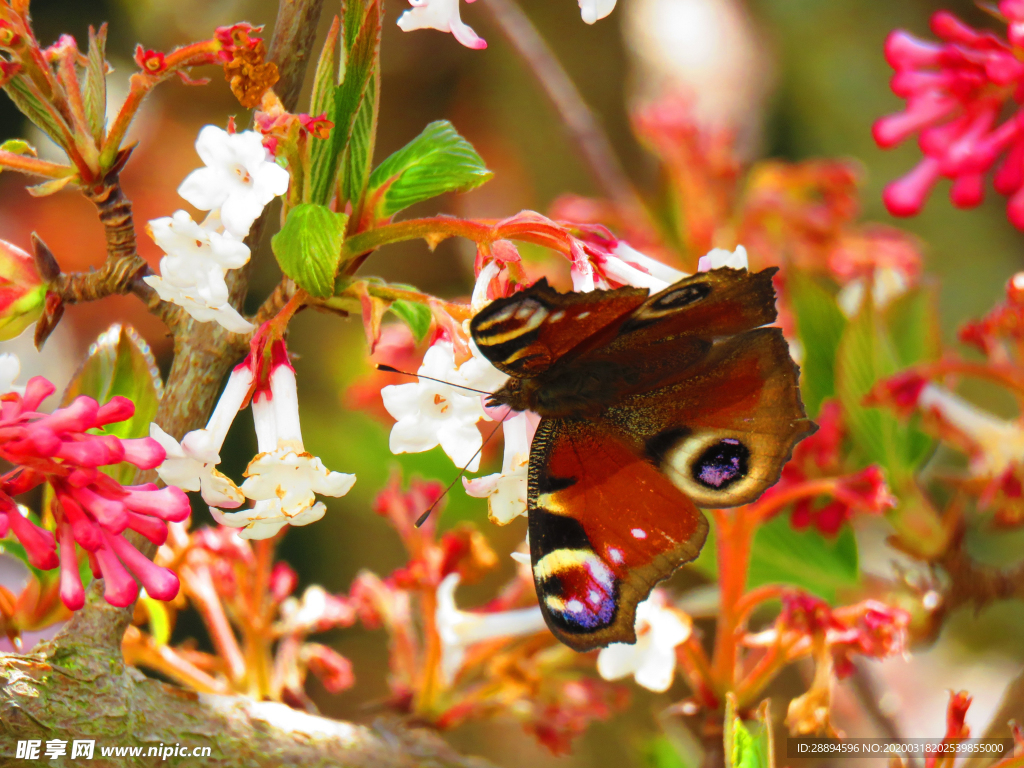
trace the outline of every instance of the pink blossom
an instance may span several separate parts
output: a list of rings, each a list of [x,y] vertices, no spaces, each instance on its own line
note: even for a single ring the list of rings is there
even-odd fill
[[[190,515],[188,498],[176,487],[158,489],[155,485],[123,486],[99,468],[125,462],[144,470],[156,468],[165,458],[164,450],[151,438],[121,439],[111,435],[97,434],[93,431],[129,418],[134,414],[134,403],[120,396],[103,405],[84,395],[49,414],[37,412],[40,403],[55,390],[52,384],[39,376],[26,383],[24,395],[12,392],[0,396],[0,457],[15,467],[0,478],[0,534],[10,530],[24,547],[30,564],[41,569],[61,568],[60,592],[63,602],[74,611],[85,603],[75,544],[90,554],[90,561],[105,580],[105,598],[114,605],[129,605],[139,592],[131,572],[154,598],[169,600],[179,591],[176,575],[153,564],[120,535],[126,530],[135,530],[157,544],[167,538],[166,522],[180,522]],[[27,518],[12,498],[46,483],[53,489],[56,536]]]

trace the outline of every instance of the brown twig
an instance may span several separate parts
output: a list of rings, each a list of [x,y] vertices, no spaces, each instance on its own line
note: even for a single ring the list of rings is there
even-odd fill
[[[527,16],[514,0],[484,0],[483,5],[489,10],[503,33],[529,67],[558,111],[571,138],[578,147],[599,186],[609,198],[630,217],[641,222],[650,222],[650,214],[622,166],[606,133],[550,47]]]
[[[1024,599],[1024,564],[1020,564],[1008,569],[1000,569],[977,563],[966,551],[963,545],[963,530],[954,534],[950,547],[936,562],[942,566],[949,576],[949,586],[943,603],[948,611],[961,605],[970,604],[980,608],[993,601],[1007,599]]]

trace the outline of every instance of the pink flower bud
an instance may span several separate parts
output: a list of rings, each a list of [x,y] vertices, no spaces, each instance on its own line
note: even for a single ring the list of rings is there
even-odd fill
[[[161,521],[145,515],[141,515],[134,512],[129,512],[129,529],[135,531],[149,540],[156,546],[160,546],[166,542],[168,531],[166,524]]]
[[[274,566],[270,578],[270,592],[275,601],[281,602],[295,591],[298,583],[298,577],[294,570],[285,562],[277,562]]]
[[[80,488],[75,493],[75,498],[98,522],[105,532],[116,535],[121,533],[128,525],[128,511],[122,502],[103,497],[88,488]]]
[[[120,441],[125,452],[124,460],[143,470],[153,469],[159,466],[166,458],[166,452],[156,440],[148,437],[132,439],[124,439]]]
[[[24,411],[36,411],[44,400],[55,392],[55,386],[45,378],[40,376],[34,376],[26,384],[25,393],[22,399]]]
[[[189,516],[191,510],[187,495],[180,489],[174,486],[169,486],[158,490],[140,490],[136,488],[126,487],[128,494],[123,500],[124,505],[133,511],[162,519],[171,522],[181,522]]]
[[[70,526],[64,525],[60,531],[60,598],[67,608],[73,611],[78,610],[84,606],[85,598],[84,589],[80,578],[75,543],[72,535]]]
[[[34,567],[43,570],[49,570],[58,566],[59,560],[56,551],[56,543],[52,534],[48,531],[36,525],[22,515],[16,507],[10,507],[5,510],[8,523],[15,536],[24,547],[30,564]]]
[[[122,537],[108,535],[104,537],[120,559],[145,588],[148,595],[158,600],[168,601],[173,599],[177,594],[179,589],[179,580],[176,574],[171,570],[157,566]]]
[[[939,179],[939,162],[931,158],[924,158],[914,170],[900,179],[889,184],[883,192],[883,200],[888,210],[893,216],[902,217],[907,217],[915,215],[920,212],[924,205],[928,196]]]
[[[916,67],[936,66],[940,63],[942,54],[942,46],[922,40],[902,30],[897,30],[889,34],[886,40],[884,50],[885,57],[890,66],[899,71]]]
[[[110,547],[110,542],[119,538],[107,536],[108,546],[101,547],[94,553],[104,582],[104,598],[110,604],[117,607],[126,607],[132,604],[138,596],[138,586]]]
[[[57,496],[64,519],[65,524],[69,526],[77,543],[88,551],[94,551],[102,545],[102,537],[99,527],[88,519],[81,507],[73,498],[58,491]]]
[[[302,654],[310,671],[319,678],[329,693],[338,693],[354,685],[355,680],[351,662],[333,650],[320,644],[310,643],[303,647]]]
[[[96,417],[96,426],[104,426],[108,424],[123,421],[132,417],[135,412],[135,404],[130,400],[121,396],[115,396],[107,403],[99,407]]]
[[[951,200],[956,207],[963,208],[971,208],[980,205],[984,199],[984,176],[979,173],[959,177],[952,186],[950,194]]]
[[[124,450],[119,439],[112,436],[97,436],[78,441],[63,441],[55,456],[85,467],[98,467],[120,463],[124,458]]]
[[[96,417],[99,410],[99,404],[93,398],[85,396],[78,396],[69,406],[57,409],[51,414],[39,420],[35,425],[45,427],[56,433],[71,432],[83,432],[97,426]]]
[[[14,338],[42,316],[48,287],[40,276],[32,258],[29,254],[10,243],[0,240],[0,341]]]

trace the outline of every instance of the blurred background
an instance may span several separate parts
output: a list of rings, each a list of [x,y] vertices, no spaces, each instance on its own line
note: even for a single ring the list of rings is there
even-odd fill
[[[967,0],[622,0],[612,15],[592,26],[584,25],[574,0],[521,0],[521,5],[554,50],[603,124],[628,174],[642,193],[653,196],[660,185],[658,165],[631,134],[630,106],[669,91],[687,91],[702,122],[735,129],[746,158],[853,158],[864,168],[863,218],[894,224],[881,205],[880,189],[918,160],[912,141],[898,151],[879,151],[869,134],[873,119],[902,107],[888,89],[889,69],[881,52],[886,33],[899,26],[925,36],[930,13],[945,7],[977,27],[992,21]],[[486,51],[471,51],[439,31],[402,33],[394,23],[406,2],[389,0],[382,51],[383,77],[378,160],[408,142],[428,121],[447,118],[474,144],[496,178],[468,195],[424,203],[408,215],[446,213],[501,218],[526,208],[546,213],[559,194],[600,195],[544,93],[479,4],[463,5],[463,19],[490,43]],[[334,470],[357,473],[358,483],[344,499],[330,499],[324,521],[289,532],[280,552],[308,582],[342,592],[363,567],[384,575],[405,561],[397,536],[370,506],[393,469],[450,482],[457,471],[439,449],[423,455],[393,457],[386,448],[390,421],[350,402],[345,390],[368,370],[362,325],[308,312],[295,319],[289,346],[296,353],[306,446]],[[967,721],[981,734],[1005,685],[1024,659],[1018,603],[954,615],[934,647],[918,649],[912,657],[873,665],[867,677],[888,693],[877,704],[909,736],[940,736],[944,728],[946,689],[968,688],[976,699]],[[994,198],[972,214],[957,213],[939,193],[919,217],[898,224],[924,239],[927,270],[940,284],[944,339],[951,343],[962,320],[982,315],[1000,297],[1006,278],[1022,267],[1021,236],[1006,220],[1001,199]],[[130,58],[136,42],[160,51],[209,35],[215,26],[241,20],[272,25],[277,4],[268,0],[33,0],[36,32],[44,46],[66,31],[84,45],[88,26],[110,21],[108,54],[123,87],[134,66]],[[122,179],[134,204],[142,254],[155,266],[160,253],[141,231],[143,222],[184,207],[174,189],[199,162],[192,146],[199,127],[235,115],[240,127],[249,122],[221,78],[201,89],[170,82],[158,89],[133,129],[139,148]],[[681,682],[667,694],[656,697],[636,687],[629,715],[594,725],[570,757],[554,758],[509,723],[471,724],[450,734],[456,747],[506,766],[623,766],[644,764],[643,746],[657,731],[657,712],[687,693]],[[104,259],[102,232],[90,203],[73,192],[36,200],[23,191],[24,180],[8,172],[0,176],[0,237],[27,248],[30,231],[39,232],[67,271],[86,269]],[[131,296],[72,308],[42,354],[32,351],[30,332],[0,348],[22,355],[23,377],[43,372],[61,388],[94,338],[113,321],[130,322],[148,340],[165,372],[171,355],[165,329]],[[449,240],[432,253],[420,242],[390,248],[372,258],[364,270],[445,297],[466,296],[472,285],[472,248]],[[354,663],[357,685],[335,697],[309,682],[315,703],[329,716],[367,721],[376,714],[375,703],[386,697],[387,651],[385,634],[353,628],[326,639]],[[444,512],[443,526],[470,519],[483,527],[506,563],[502,571],[465,592],[467,605],[486,598],[513,572],[507,555],[525,535],[525,519],[499,530],[486,522],[484,501],[469,499],[457,485]],[[836,722],[852,736],[883,735],[843,683],[837,704]],[[250,423],[240,417],[229,440],[224,470],[237,478],[256,448]],[[46,142],[0,97],[0,140],[23,135],[40,148]],[[250,295],[253,310],[280,277],[265,244]],[[885,531],[861,531],[865,562],[881,549]],[[201,634],[201,624],[184,615],[175,637]],[[497,471],[501,453],[493,451],[481,472]],[[321,37],[336,9],[328,0]],[[195,524],[212,522],[196,508]],[[891,552],[875,558],[884,569]]]

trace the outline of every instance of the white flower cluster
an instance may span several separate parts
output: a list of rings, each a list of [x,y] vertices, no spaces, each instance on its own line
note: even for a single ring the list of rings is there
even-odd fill
[[[411,7],[400,16],[397,23],[404,32],[420,29],[433,29],[453,34],[457,41],[468,48],[483,49],[487,47],[487,43],[470,27],[461,20],[460,11],[460,0],[409,0]],[[582,19],[586,24],[592,24],[610,14],[616,5],[616,0],[578,0]]]
[[[286,193],[289,181],[288,172],[273,161],[256,132],[248,131],[232,134],[210,124],[201,129],[195,147],[206,166],[190,173],[177,190],[180,196],[197,208],[211,212],[201,224],[194,221],[188,212],[180,209],[171,216],[149,221],[147,228],[154,241],[166,254],[160,261],[160,275],[143,278],[163,300],[179,305],[200,322],[216,321],[228,330],[237,333],[249,332],[254,328],[230,305],[225,278],[228,270],[239,268],[248,262],[251,251],[242,241],[266,205],[275,197]]]
[[[257,388],[251,402],[259,453],[249,462],[241,488],[219,471],[220,451],[230,427],[254,383],[253,372],[248,360],[234,369],[206,428],[187,433],[179,443],[155,424],[151,424],[150,435],[164,447],[168,457],[157,471],[163,482],[189,491],[200,491],[216,520],[224,525],[242,529],[241,538],[262,539],[271,537],[286,525],[307,525],[322,518],[326,507],[314,497],[316,493],[337,497],[344,496],[355,482],[355,475],[329,471],[320,459],[305,451],[301,435],[295,374],[282,349],[275,357],[267,388]],[[221,510],[238,508],[247,498],[255,502],[251,508],[226,513]]]

